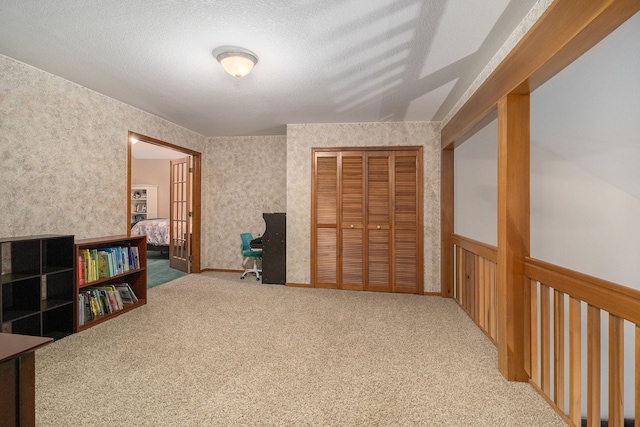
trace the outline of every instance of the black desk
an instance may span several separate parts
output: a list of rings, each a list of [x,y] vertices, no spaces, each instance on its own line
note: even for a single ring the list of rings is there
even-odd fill
[[[262,213],[266,224],[266,228],[262,238],[263,243],[262,250],[262,283],[273,284],[286,284],[286,213]]]

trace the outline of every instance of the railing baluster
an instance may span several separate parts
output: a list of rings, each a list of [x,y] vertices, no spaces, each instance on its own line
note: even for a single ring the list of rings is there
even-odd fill
[[[569,305],[569,419],[576,425],[580,425],[581,421],[581,301],[570,296]]]
[[[601,369],[601,330],[600,309],[592,305],[588,305],[587,324],[587,427],[600,427],[601,423],[600,399],[601,393],[600,381]]]
[[[624,325],[624,321],[619,317],[613,315],[609,315],[609,426],[622,426],[624,422],[624,335],[623,331]]]
[[[550,288],[541,283],[540,286],[540,342],[541,364],[541,388],[547,397],[550,397]]]
[[[564,412],[565,408],[564,401],[564,387],[565,377],[564,364],[565,360],[564,341],[565,329],[564,320],[565,316],[564,297],[564,293],[558,291],[554,291],[554,401],[559,409]]]

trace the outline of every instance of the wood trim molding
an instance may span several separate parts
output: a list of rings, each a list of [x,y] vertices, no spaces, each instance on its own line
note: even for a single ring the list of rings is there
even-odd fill
[[[557,406],[544,392],[535,382],[533,379],[528,379],[528,383],[547,403],[568,425],[573,425],[570,419],[564,412],[560,410]]]
[[[200,152],[167,142],[141,134],[131,131],[128,132],[129,139],[134,138],[140,141],[162,146],[166,148],[185,153],[190,155],[197,156],[201,156]]]
[[[314,288],[314,286],[310,284],[306,284],[298,283],[287,282],[286,285],[286,286],[290,287],[307,288]]]
[[[415,146],[367,146],[345,147],[312,147],[312,158],[314,153],[319,152],[330,152],[369,151],[413,151],[424,148],[420,144]]]
[[[202,271],[201,266],[201,229],[202,203],[201,184],[202,166],[201,162],[202,154],[196,151],[147,136],[135,132],[129,131],[127,144],[128,148],[127,183],[127,192],[126,196],[127,204],[127,235],[130,235],[130,230],[131,226],[130,222],[131,216],[130,206],[131,174],[132,159],[131,140],[134,138],[140,141],[164,147],[176,151],[181,152],[192,157],[193,161],[193,184],[192,191],[193,195],[192,200],[193,217],[192,230],[192,253],[193,257],[192,264],[191,273],[199,273]]]
[[[640,3],[636,0],[591,0],[587,2],[575,0],[555,0],[529,31],[445,126],[441,131],[442,149],[452,148],[463,142],[466,137],[481,128],[480,123],[486,124],[486,116],[491,115],[499,99],[509,94],[526,94],[532,92],[596,44],[632,16],[640,9]]]
[[[455,234],[453,234],[451,238],[452,243],[489,261],[497,264],[497,247],[478,241],[465,237]]]
[[[454,150],[450,149],[441,151],[441,254],[441,296],[448,298],[453,298],[454,294],[454,250],[451,238],[454,231]]]
[[[601,279],[593,277],[528,257],[525,260],[525,276],[587,303],[636,324],[640,326],[640,291]]]

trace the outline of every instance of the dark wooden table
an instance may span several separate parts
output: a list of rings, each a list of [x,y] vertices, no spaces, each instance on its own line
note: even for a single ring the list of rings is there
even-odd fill
[[[0,427],[11,426],[35,426],[35,350],[52,342],[53,338],[0,333]]]

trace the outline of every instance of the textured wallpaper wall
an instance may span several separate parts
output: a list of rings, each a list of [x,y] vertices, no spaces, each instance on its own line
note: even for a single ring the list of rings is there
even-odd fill
[[[127,207],[127,131],[132,131],[201,152],[203,156],[202,268],[241,269],[239,234],[247,231],[257,235],[264,232],[263,212],[287,212],[288,230],[288,282],[309,283],[310,183],[311,147],[331,146],[424,145],[425,196],[425,291],[438,291],[439,285],[439,125],[430,123],[400,123],[289,125],[288,136],[207,138],[147,113],[35,68],[0,55],[0,236],[16,236],[53,233],[74,234],[78,239],[126,233],[128,228]]]
[[[285,136],[265,136],[261,137],[231,137],[209,138],[206,150],[206,159],[203,164],[203,201],[204,209],[202,225],[207,244],[203,248],[203,267],[235,270],[242,269],[242,258],[240,254],[240,233],[249,232],[256,236],[264,232],[265,224],[262,216],[263,212],[286,212],[287,145]]]
[[[16,236],[53,233],[74,234],[78,239],[126,233],[128,228],[127,209],[127,131],[133,131],[202,152],[207,138],[147,113],[43,71],[0,55],[0,230],[0,236]]]
[[[426,292],[439,292],[440,286],[440,124],[431,122],[405,122],[399,123],[312,124],[295,124],[287,126],[287,282],[305,284],[310,284],[310,265],[311,151],[312,147],[392,146],[423,146],[424,194],[424,287]]]

